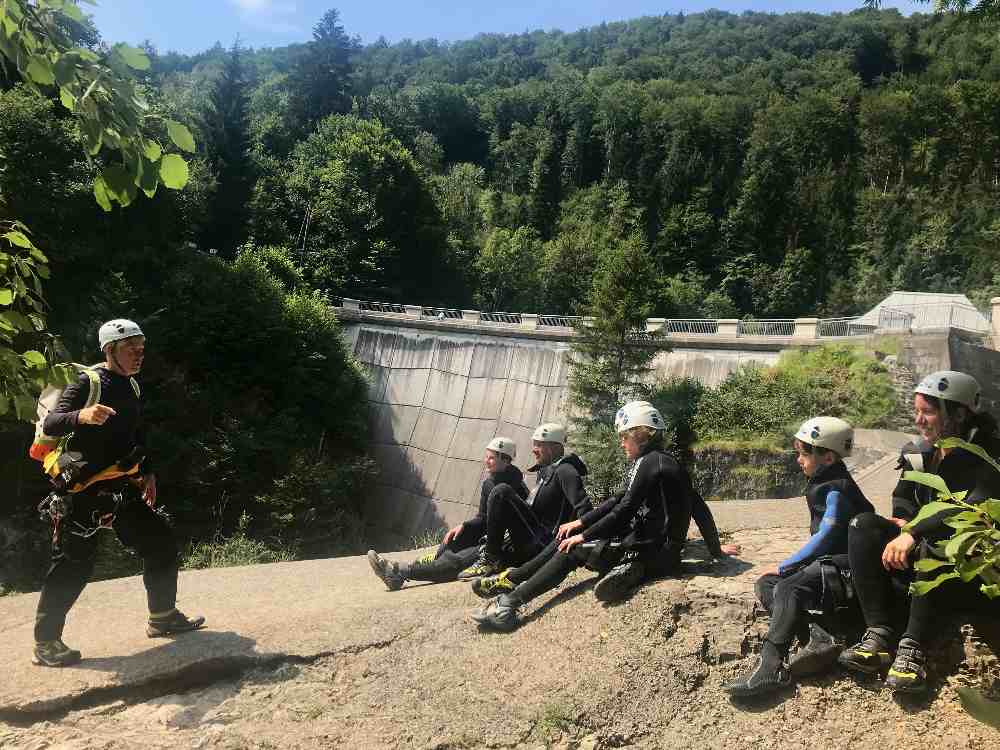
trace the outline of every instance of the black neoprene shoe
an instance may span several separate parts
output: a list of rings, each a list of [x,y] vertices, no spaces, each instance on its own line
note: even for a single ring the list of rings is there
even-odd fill
[[[613,568],[598,581],[594,589],[594,595],[600,601],[605,602],[618,601],[624,598],[637,586],[642,582],[644,575],[644,564],[637,560],[630,560]]]
[[[790,674],[796,678],[822,673],[827,671],[836,663],[843,649],[843,644],[838,642],[832,635],[816,623],[811,623],[809,627],[809,639],[806,645],[798,651],[790,661],[788,667]]]
[[[789,671],[785,666],[778,650],[766,640],[762,650],[750,672],[744,674],[722,685],[723,689],[735,697],[753,697],[776,691],[791,685],[792,681]]]
[[[923,692],[927,687],[926,659],[919,643],[911,638],[902,638],[898,645],[896,656],[888,673],[886,683],[894,692],[916,693]]]
[[[839,663],[848,669],[868,674],[875,674],[887,668],[893,661],[894,656],[888,639],[878,632],[871,630],[867,630],[860,642],[843,650],[838,658]]]

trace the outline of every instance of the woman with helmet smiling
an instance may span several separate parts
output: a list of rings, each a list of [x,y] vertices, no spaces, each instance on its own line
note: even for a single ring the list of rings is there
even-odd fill
[[[919,692],[926,689],[926,648],[941,612],[988,607],[990,602],[980,593],[978,581],[950,580],[926,594],[912,597],[907,604],[905,593],[910,581],[935,579],[937,571],[913,573],[913,560],[932,556],[933,545],[951,536],[953,529],[945,523],[958,509],[941,512],[912,525],[907,525],[924,505],[937,499],[935,489],[902,478],[893,492],[893,518],[886,519],[871,513],[857,515],[849,528],[848,550],[855,588],[868,627],[861,641],[843,652],[839,660],[847,669],[873,674],[890,666],[886,682],[895,692]],[[914,390],[914,418],[922,441],[904,446],[899,469],[928,472],[941,477],[951,492],[967,491],[966,502],[975,503],[1000,496],[1000,474],[977,454],[960,447],[942,448],[939,441],[956,436],[985,450],[991,457],[1000,454],[996,419],[981,410],[980,384],[970,375],[954,371],[939,371],[925,377]]]

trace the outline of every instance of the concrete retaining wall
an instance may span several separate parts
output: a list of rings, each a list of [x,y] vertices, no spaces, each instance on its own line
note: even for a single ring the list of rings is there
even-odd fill
[[[496,434],[512,438],[518,446],[517,464],[523,468],[531,464],[530,437],[535,425],[564,418],[571,332],[561,335],[472,328],[449,322],[441,327],[425,320],[362,320],[344,319],[344,333],[358,359],[368,368],[371,377],[369,417],[373,451],[381,476],[369,507],[369,517],[385,530],[402,535],[413,535],[426,528],[459,523],[475,514],[485,446]],[[687,376],[713,387],[745,363],[773,364],[787,348],[802,345],[781,339],[770,342],[670,337],[671,351],[659,353],[654,363],[655,377]],[[956,334],[945,331],[902,336],[899,360],[917,374],[953,367],[970,372],[982,381],[990,405],[1000,404],[1000,353],[978,347]]]

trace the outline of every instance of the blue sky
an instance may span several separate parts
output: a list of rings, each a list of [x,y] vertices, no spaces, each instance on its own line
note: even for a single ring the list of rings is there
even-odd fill
[[[93,11],[98,27],[107,41],[137,43],[149,38],[160,51],[198,52],[219,41],[227,46],[238,35],[252,47],[277,46],[309,40],[313,24],[331,7],[339,8],[346,31],[368,44],[383,34],[391,43],[405,38],[450,40],[467,39],[481,32],[517,33],[535,29],[571,31],[598,23],[672,12],[694,13],[711,7],[734,12],[753,10],[780,13],[796,11],[845,12],[861,7],[863,0],[730,0],[659,2],[648,0],[560,0],[512,0],[460,2],[453,0],[423,0],[417,2],[398,0],[170,0],[100,0]],[[908,13],[914,9],[930,12],[931,5],[891,0],[885,4]]]

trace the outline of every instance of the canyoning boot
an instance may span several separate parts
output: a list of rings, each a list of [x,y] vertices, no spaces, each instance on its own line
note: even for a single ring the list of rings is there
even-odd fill
[[[622,563],[614,567],[603,576],[595,585],[594,594],[599,601],[606,602],[618,601],[624,598],[637,586],[641,583],[644,577],[645,567],[639,560],[634,559]]]
[[[782,655],[775,645],[765,640],[760,653],[752,669],[748,672],[722,685],[722,688],[734,697],[753,697],[776,691],[791,685],[792,681],[789,671],[784,665]]]
[[[843,649],[843,643],[838,642],[836,638],[817,623],[809,623],[809,639],[805,646],[799,649],[788,665],[789,672],[796,678],[822,673],[828,670],[836,663]]]
[[[394,591],[398,590],[403,586],[405,579],[400,572],[398,563],[387,560],[383,558],[374,550],[367,551],[367,559],[374,573],[384,584],[389,591]]]
[[[201,616],[189,618],[175,608],[173,611],[162,616],[150,616],[146,629],[147,636],[151,638],[163,637],[195,630],[202,628],[205,622],[205,618]]]
[[[475,563],[460,572],[458,576],[458,580],[468,580],[476,578],[492,576],[501,572],[502,568],[500,560],[484,550],[483,550]]]
[[[516,587],[514,583],[509,580],[508,576],[510,568],[496,575],[477,578],[472,581],[472,589],[475,594],[482,598],[488,598],[495,597],[501,594],[512,592]]]
[[[890,666],[893,660],[893,654],[888,635],[869,628],[865,633],[860,642],[843,650],[838,658],[838,662],[848,669],[868,674],[875,674]]]
[[[898,644],[896,656],[888,673],[886,683],[894,692],[917,693],[925,691],[927,686],[926,660],[920,644],[913,639],[904,637]]]
[[[512,600],[508,595],[504,594],[491,601],[484,609],[472,615],[472,619],[484,628],[505,632],[510,632],[517,628],[520,623],[519,609],[521,605]]]
[[[32,660],[35,665],[53,667],[61,667],[77,663],[81,660],[81,652],[70,648],[60,639],[49,641],[40,641],[35,643]]]

